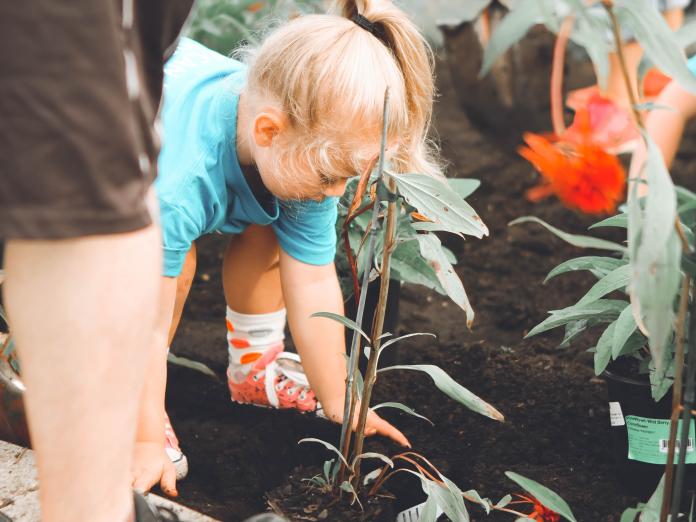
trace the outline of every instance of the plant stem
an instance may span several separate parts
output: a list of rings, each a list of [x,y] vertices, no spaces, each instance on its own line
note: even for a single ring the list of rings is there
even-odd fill
[[[386,310],[390,279],[390,266],[391,256],[395,246],[394,241],[397,213],[397,201],[393,200],[388,203],[382,265],[380,276],[380,292],[371,335],[373,341],[366,371],[363,393],[361,399],[360,411],[356,430],[354,455],[358,457],[362,452],[364,441],[364,433],[371,396],[376,379],[381,338]],[[356,492],[360,482],[360,461],[358,460],[353,471],[354,488]],[[393,194],[396,189],[394,179],[388,178],[387,189]],[[380,179],[384,172],[380,171]],[[377,202],[375,208],[380,207]]]
[[[669,509],[669,500],[672,494],[672,489],[674,466],[674,459],[678,420],[678,415],[681,409],[683,371],[676,371],[676,368],[683,368],[684,362],[685,325],[691,279],[688,274],[683,277],[681,292],[678,318],[676,326],[676,333],[677,339],[675,357],[675,375],[672,392],[673,393],[671,422],[670,423],[670,433],[668,441],[668,450],[666,467],[665,472],[665,486],[661,510],[660,519],[662,522],[666,522]]]
[[[677,341],[677,350],[675,356],[675,373],[673,391],[673,407],[670,426],[670,435],[668,443],[668,456],[666,464],[665,485],[660,518],[660,522],[666,522],[669,508],[669,502],[672,491],[672,486],[675,446],[676,442],[678,413],[681,408],[682,394],[682,385],[684,362],[684,331],[688,306],[690,282],[690,277],[685,275],[682,282],[682,292],[676,329]],[[603,4],[610,18],[621,70],[635,120],[642,131],[646,131],[644,120],[638,108],[638,101],[631,83],[626,63],[620,26],[614,12],[611,0],[604,0]],[[674,226],[681,243],[683,252],[689,254],[690,248],[678,216],[676,216]],[[677,471],[677,487],[672,498],[676,498],[681,496],[679,477],[683,472],[683,458],[685,451],[685,441],[681,441],[681,450],[680,461]],[[672,511],[679,508],[672,503]],[[690,412],[685,412],[684,417],[690,416]]]
[[[553,129],[555,136],[561,136],[565,130],[565,125],[563,111],[563,83],[565,56],[568,40],[574,24],[574,16],[568,16],[564,20],[560,28],[555,42],[552,66],[550,87],[551,91],[550,94],[551,112]]]
[[[358,366],[360,350],[360,334],[355,330],[353,333],[348,366],[348,372],[344,402],[344,410],[339,447],[345,460],[349,462],[351,432],[355,410],[355,375],[358,370]],[[377,222],[379,215],[379,202],[375,201],[372,211],[370,233],[368,244],[367,258],[370,262],[365,269],[359,294],[357,314],[355,322],[361,327],[363,319],[371,266],[376,244]],[[381,147],[378,171],[378,183],[381,179],[384,168],[384,158],[386,147],[386,140],[388,121],[389,88],[386,88],[384,97],[383,124]],[[346,466],[341,459],[339,471],[339,485],[345,479]],[[365,176],[369,180],[369,171]]]

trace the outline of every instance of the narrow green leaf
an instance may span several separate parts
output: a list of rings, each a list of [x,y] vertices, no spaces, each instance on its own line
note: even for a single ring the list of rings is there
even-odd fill
[[[571,271],[588,270],[599,277],[603,277],[620,266],[627,264],[627,260],[612,258],[601,256],[585,256],[568,260],[555,267],[547,276],[544,283],[557,276]]]
[[[506,495],[497,503],[495,505],[496,508],[503,508],[507,506],[512,500],[512,496],[508,494],[509,495]]]
[[[429,336],[434,338],[438,337],[434,334],[425,332],[417,332],[408,334],[393,338],[383,343],[380,349],[380,352],[393,344],[409,338],[420,336]]]
[[[348,328],[359,333],[361,335],[369,342],[371,342],[371,340],[367,334],[352,320],[343,316],[334,313],[328,312],[317,312],[313,314],[312,313],[311,317],[323,318],[327,318],[333,320],[342,324]]]
[[[346,466],[350,468],[348,463],[343,456],[339,450],[332,444],[317,438],[305,438],[298,441],[298,444],[306,443],[310,442],[313,443],[317,443],[322,445],[337,455]]]
[[[524,338],[527,338],[563,325],[569,322],[592,318],[601,320],[603,322],[610,322],[616,319],[620,313],[626,306],[625,301],[606,299],[601,299],[585,305],[575,305],[559,310],[552,310],[549,317],[530,331]]]
[[[577,305],[584,305],[589,304],[616,290],[624,290],[631,281],[631,269],[630,265],[626,264],[617,268],[598,281],[578,302]]]
[[[401,403],[395,402],[385,402],[372,407],[371,410],[376,410],[382,408],[392,408],[397,409],[404,412],[408,414],[422,419],[434,426],[434,423],[424,416],[417,413],[412,409],[405,405]]]
[[[618,358],[627,342],[636,330],[637,326],[633,316],[633,312],[629,304],[621,313],[615,323],[615,328],[613,333],[611,353],[613,359]]]
[[[449,187],[445,181],[427,175],[414,173],[406,174],[385,173],[396,182],[398,193],[403,196],[407,203],[416,208],[419,213],[451,232],[471,235],[480,238],[488,234],[488,229],[472,207]]]
[[[443,251],[442,251],[440,239],[433,234],[419,234],[418,239],[422,255],[433,269],[446,293],[458,306],[464,310],[467,320],[467,326],[470,327],[474,319],[474,312],[462,283]]]
[[[574,246],[585,248],[590,248],[615,251],[623,253],[627,251],[626,247],[609,241],[588,236],[571,234],[564,232],[538,218],[531,216],[527,216],[516,219],[508,224],[511,226],[529,222],[537,223],[543,226],[548,230],[561,239]]]
[[[353,458],[351,469],[355,469],[355,466],[358,461],[368,459],[379,459],[393,469],[394,465],[392,460],[385,455],[380,453],[372,452],[365,452]]]
[[[568,504],[556,493],[535,481],[513,472],[507,470],[506,476],[530,493],[546,507],[556,512],[562,516],[567,520],[571,522],[577,522]]]
[[[475,395],[452,379],[447,373],[437,366],[431,365],[398,365],[379,369],[378,372],[383,372],[393,370],[414,370],[427,373],[433,380],[437,388],[450,397],[473,411],[498,421],[504,421],[504,416],[492,406]]]
[[[625,213],[621,213],[616,215],[609,217],[594,224],[589,227],[590,230],[597,228],[605,227],[609,227],[628,228],[628,215]]]
[[[220,380],[219,379],[216,373],[206,365],[203,363],[186,358],[177,356],[170,351],[167,356],[167,361],[172,364],[194,370],[209,376],[216,380]]]
[[[612,343],[616,326],[616,320],[607,327],[600,337],[595,348],[594,361],[594,365],[595,375],[599,376],[603,373],[611,359],[612,353]]]

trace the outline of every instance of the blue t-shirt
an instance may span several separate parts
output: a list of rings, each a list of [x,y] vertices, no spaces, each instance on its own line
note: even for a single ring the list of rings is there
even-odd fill
[[[688,66],[691,71],[695,76],[696,74],[696,55],[693,55],[688,61]]]
[[[238,98],[246,78],[246,68],[243,64],[219,54],[190,39],[182,38],[175,53],[165,65],[164,102],[161,113],[164,130],[164,142],[158,161],[158,175],[155,184],[159,199],[164,251],[164,276],[177,276],[181,271],[186,254],[194,241],[203,235],[215,232],[233,234],[241,233],[249,224],[271,225],[283,250],[291,256],[307,264],[324,265],[333,261],[336,247],[335,223],[337,216],[337,198],[327,198],[321,202],[307,201],[281,201],[275,198],[260,203],[254,196],[241,170],[236,153],[236,131]]]

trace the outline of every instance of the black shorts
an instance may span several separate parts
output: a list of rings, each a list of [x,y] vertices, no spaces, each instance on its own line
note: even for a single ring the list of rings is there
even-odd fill
[[[154,126],[161,98],[164,60],[174,45],[194,0],[27,0],[22,2],[0,1],[0,239],[55,239],[138,230],[153,222],[144,197],[154,179],[159,142]]]

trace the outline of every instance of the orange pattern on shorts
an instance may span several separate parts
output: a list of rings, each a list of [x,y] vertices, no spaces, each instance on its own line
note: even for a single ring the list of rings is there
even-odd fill
[[[226,320],[227,330],[230,332],[234,332],[234,328],[232,324],[229,320]]]
[[[261,353],[255,352],[257,353],[250,353],[242,355],[240,359],[240,364],[248,364],[257,361],[262,355],[262,353]]]
[[[250,347],[250,343],[247,340],[243,339],[236,338],[232,338],[231,340],[230,338],[230,343],[236,348],[241,349]]]

